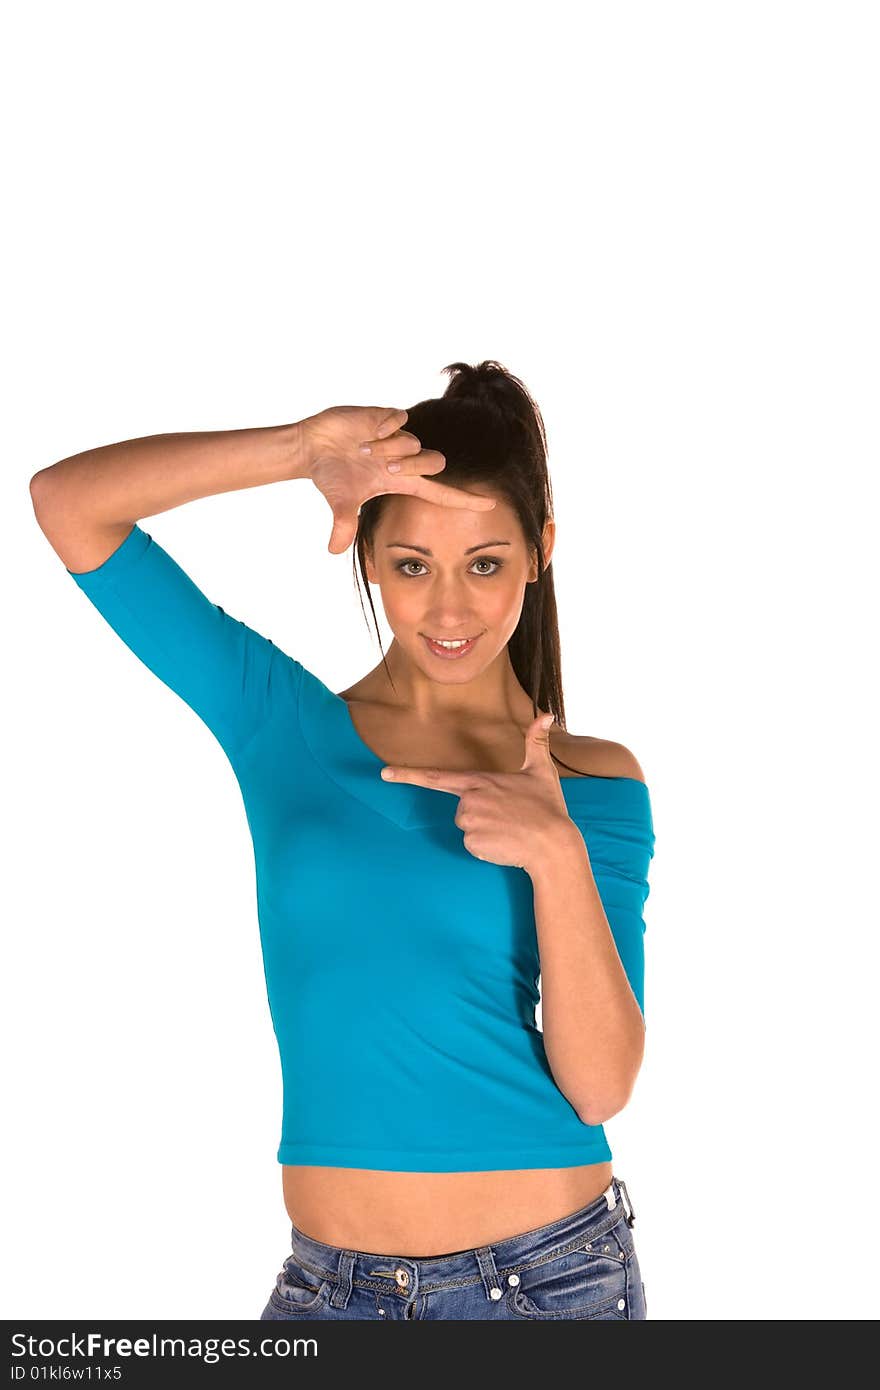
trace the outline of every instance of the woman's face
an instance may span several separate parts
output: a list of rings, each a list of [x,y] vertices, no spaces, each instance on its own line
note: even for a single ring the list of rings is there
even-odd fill
[[[368,580],[379,585],[386,618],[401,649],[429,678],[447,683],[464,683],[486,669],[505,647],[519,621],[527,583],[537,580],[537,560],[529,554],[517,514],[503,497],[484,489],[468,488],[496,498],[494,510],[455,509],[400,494],[390,496],[375,533],[373,554],[365,553]],[[444,654],[427,639],[460,639],[472,639],[460,654]],[[544,532],[544,565],[549,564],[554,541],[555,524],[549,520]]]

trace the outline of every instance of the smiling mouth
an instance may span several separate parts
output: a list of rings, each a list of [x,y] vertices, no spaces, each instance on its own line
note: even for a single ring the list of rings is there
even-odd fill
[[[442,656],[448,658],[463,656],[469,653],[473,648],[481,633],[472,638],[463,638],[437,639],[430,637],[426,634],[421,634],[430,652],[436,656]],[[452,647],[443,645],[444,640],[459,644]]]

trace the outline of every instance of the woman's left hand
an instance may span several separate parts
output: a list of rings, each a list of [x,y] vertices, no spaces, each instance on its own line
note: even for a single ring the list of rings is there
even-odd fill
[[[552,715],[542,713],[535,718],[525,737],[525,758],[520,772],[510,773],[384,767],[381,774],[384,779],[450,792],[460,798],[454,821],[464,833],[464,846],[474,857],[501,865],[521,868],[532,875],[550,838],[573,826],[550,751],[549,729],[553,721]]]

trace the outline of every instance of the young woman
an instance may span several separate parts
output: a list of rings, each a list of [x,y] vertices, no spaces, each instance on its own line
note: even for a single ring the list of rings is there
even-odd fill
[[[293,1245],[261,1315],[262,1319],[644,1319],[646,1305],[626,1184],[614,1175],[603,1123],[628,1103],[643,1057],[643,912],[654,840],[649,794],[639,764],[622,744],[566,733],[551,560],[555,538],[543,419],[523,384],[495,362],[452,364],[446,394],[405,409],[334,407],[288,426],[140,438],[74,455],[36,474],[30,485],[38,523],[73,579],[128,647],[196,712],[220,742],[241,787],[255,852],[259,922],[269,1006],[281,1056],[284,1092],[280,1161]],[[364,584],[377,584],[394,640],[380,663],[341,695],[273,642],[211,602],[137,520],[214,493],[308,477],[333,509],[330,553],[342,554],[353,541]]]

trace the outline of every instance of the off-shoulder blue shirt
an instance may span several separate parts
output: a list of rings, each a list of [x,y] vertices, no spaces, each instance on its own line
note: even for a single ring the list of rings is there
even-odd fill
[[[126,645],[204,721],[224,750],[240,786],[255,855],[259,930],[270,1014],[279,1046],[283,1084],[283,1118],[277,1160],[284,1165],[327,1165],[393,1171],[466,1171],[578,1166],[612,1159],[603,1126],[585,1124],[554,1082],[536,1020],[540,968],[531,879],[523,870],[478,860],[468,852],[454,818],[459,800],[445,791],[381,779],[382,761],[358,735],[346,702],[296,659],[209,600],[168,553],[137,524],[101,567],[71,576]],[[569,813],[583,835],[605,912],[628,980],[644,1013],[644,909],[654,838],[649,789],[635,778],[578,776],[560,779]]]

